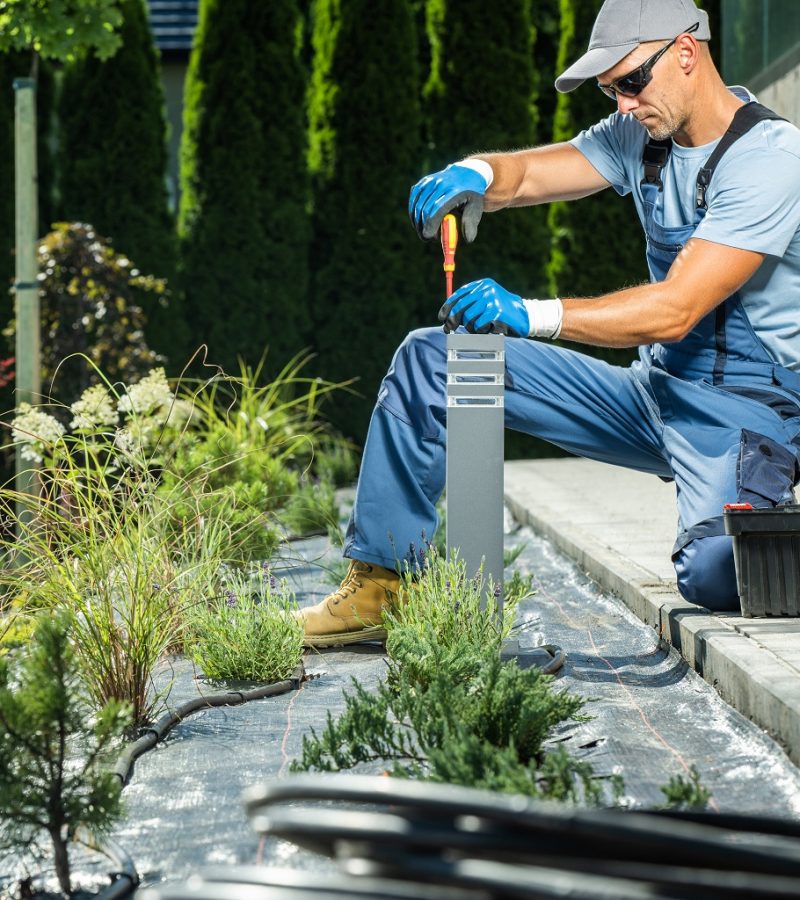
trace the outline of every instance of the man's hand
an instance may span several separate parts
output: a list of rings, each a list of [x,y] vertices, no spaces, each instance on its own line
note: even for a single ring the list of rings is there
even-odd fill
[[[461,218],[462,231],[466,242],[472,242],[476,236],[478,226],[484,207],[484,195],[488,185],[486,177],[471,167],[455,163],[439,172],[426,176],[413,186],[410,193],[408,211],[413,224],[421,239],[428,240],[437,236],[443,217],[458,207],[463,207]]]
[[[450,332],[463,324],[470,333],[490,333],[503,334],[514,337],[527,337],[530,332],[530,323],[528,313],[522,298],[506,290],[490,278],[472,282],[458,289],[441,308],[438,315],[439,320],[443,323],[445,332]]]

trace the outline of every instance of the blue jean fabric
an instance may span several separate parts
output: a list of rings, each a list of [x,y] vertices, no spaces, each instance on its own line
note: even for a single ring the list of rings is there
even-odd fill
[[[730,537],[701,531],[687,540],[693,525],[721,518],[722,504],[737,501],[746,489],[755,505],[772,505],[791,496],[795,465],[793,438],[800,429],[800,418],[785,418],[765,404],[704,382],[689,383],[658,368],[637,362],[628,368],[614,366],[574,351],[529,340],[507,339],[505,418],[507,427],[540,437],[580,456],[620,465],[677,481],[678,533],[674,561],[679,587],[687,599],[716,610],[735,609],[738,605]],[[438,327],[412,331],[398,349],[380,391],[365,447],[356,498],[345,542],[344,555],[391,568],[413,563],[437,527],[436,502],[443,491],[445,478],[445,336]],[[743,432],[756,436],[755,462],[783,455],[784,474],[767,465],[769,486],[753,464],[742,465]],[[765,456],[758,448],[758,441],[769,447],[772,457]]]

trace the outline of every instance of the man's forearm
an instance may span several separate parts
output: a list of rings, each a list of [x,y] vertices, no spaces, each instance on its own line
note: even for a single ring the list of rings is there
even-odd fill
[[[654,342],[671,342],[679,340],[689,332],[695,323],[697,314],[675,301],[674,293],[665,281],[630,288],[595,298],[567,298],[562,300],[564,310],[560,338],[592,345],[613,348],[633,347]]]
[[[474,154],[474,158],[483,160],[491,166],[494,178],[485,195],[484,210],[490,212],[505,208],[535,205],[558,200],[570,200],[590,195],[609,186],[607,182],[578,150],[568,143],[561,143],[507,153]]]

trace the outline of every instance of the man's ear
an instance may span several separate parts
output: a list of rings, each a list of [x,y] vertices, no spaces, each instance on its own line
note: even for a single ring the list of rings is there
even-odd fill
[[[683,34],[676,43],[676,51],[678,55],[679,63],[685,74],[689,74],[696,66],[699,60],[700,54],[700,46],[693,36],[688,34]]]

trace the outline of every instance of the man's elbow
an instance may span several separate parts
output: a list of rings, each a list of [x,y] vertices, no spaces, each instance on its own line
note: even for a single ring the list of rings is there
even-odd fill
[[[669,312],[663,324],[663,333],[660,340],[665,343],[671,343],[678,342],[686,338],[701,319],[703,314],[698,312],[696,307],[689,307],[679,302],[673,302],[665,305]]]

